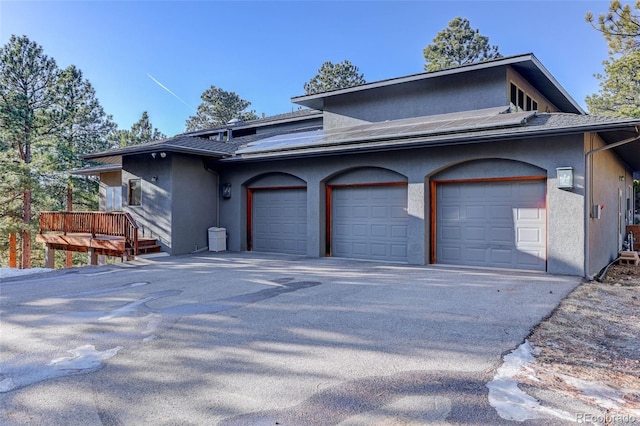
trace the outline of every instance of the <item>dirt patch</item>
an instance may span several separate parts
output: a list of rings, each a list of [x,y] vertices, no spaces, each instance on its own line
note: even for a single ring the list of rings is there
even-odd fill
[[[535,387],[561,391],[587,402],[618,413],[640,414],[640,377],[640,266],[612,265],[602,283],[595,281],[583,283],[565,299],[551,317],[538,325],[529,339],[534,348],[536,361],[533,366],[535,375],[540,381],[522,378],[522,382]],[[583,386],[575,383],[595,384],[595,394],[600,394],[603,389],[612,390],[614,406],[603,406],[601,399],[585,391]]]

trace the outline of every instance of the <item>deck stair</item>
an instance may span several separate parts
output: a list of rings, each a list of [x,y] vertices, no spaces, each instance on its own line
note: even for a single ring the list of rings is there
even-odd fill
[[[143,254],[160,253],[162,250],[156,239],[150,238],[138,238],[138,250],[137,254],[139,255]]]
[[[618,262],[621,265],[639,265],[640,263],[640,258],[637,251],[621,251],[620,254]]]

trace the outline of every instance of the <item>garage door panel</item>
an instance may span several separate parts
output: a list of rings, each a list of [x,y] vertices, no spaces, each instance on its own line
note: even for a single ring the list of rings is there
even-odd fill
[[[460,208],[456,206],[456,207],[443,206],[441,213],[441,215],[444,219],[453,220],[457,220],[461,219]]]
[[[546,182],[538,181],[465,182],[445,183],[437,184],[436,201],[436,262],[441,263],[546,270]]]
[[[487,250],[483,248],[477,248],[469,247],[460,253],[464,253],[466,259],[475,264],[481,264],[486,262],[486,258]]]
[[[511,220],[513,216],[513,209],[511,205],[494,205],[489,207],[490,211],[491,217],[497,219],[502,219]]]
[[[351,226],[351,234],[355,236],[366,238],[369,234],[368,230],[368,226],[365,224],[355,224]]]
[[[465,234],[464,238],[468,241],[485,241],[486,239],[486,235],[485,228],[483,227],[472,227],[470,226],[465,228]]]
[[[407,205],[407,187],[403,185],[381,185],[373,186],[338,187],[332,189],[331,240],[331,252],[332,256],[407,262],[407,226],[408,222]]]
[[[390,228],[391,233],[391,237],[404,239],[408,237],[408,227],[405,225],[391,225]]]
[[[541,218],[541,212],[539,208],[517,208],[516,211],[516,215],[519,220],[528,220],[539,221]]]
[[[370,233],[371,237],[384,238],[388,236],[388,227],[383,225],[371,225],[370,228]]]
[[[522,244],[532,243],[533,244],[538,244],[542,242],[542,236],[540,232],[540,229],[536,228],[517,228],[517,245],[519,246]]]
[[[490,252],[490,257],[491,261],[497,264],[501,264],[505,266],[510,266],[513,262],[512,258],[513,254],[512,250],[508,249],[491,249]]]
[[[389,209],[385,206],[372,206],[371,209],[371,217],[374,218],[384,218],[389,217]]]
[[[252,206],[252,249],[256,251],[296,254],[306,254],[306,222],[307,218],[306,207],[306,188],[284,188],[282,189],[254,190]]]
[[[457,240],[461,238],[461,230],[459,226],[443,226],[439,231],[441,235],[442,240],[445,241],[450,240],[452,239]]]
[[[545,254],[539,250],[534,250],[530,251],[522,249],[518,251],[518,259],[519,263],[526,264],[534,266],[537,266],[541,264],[541,259]]]
[[[488,240],[492,243],[502,243],[511,244],[513,241],[513,227],[492,227],[490,233],[490,240]]]

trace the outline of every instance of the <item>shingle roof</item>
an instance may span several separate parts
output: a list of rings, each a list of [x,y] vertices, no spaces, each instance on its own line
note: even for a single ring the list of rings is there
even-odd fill
[[[623,118],[563,113],[546,113],[524,112],[506,113],[507,106],[481,110],[371,123],[327,131],[321,130],[319,125],[297,130],[279,130],[234,138],[225,142],[181,134],[173,138],[86,155],[84,159],[106,161],[124,155],[142,154],[162,151],[182,153],[220,159],[224,161],[257,160],[278,157],[318,155],[357,151],[361,152],[429,146],[464,144],[506,139],[590,132],[632,132],[640,126],[640,119]],[[634,167],[640,169],[640,160]]]
[[[344,151],[382,150],[421,146],[452,145],[462,143],[475,143],[501,139],[590,132],[600,132],[622,130],[631,130],[640,125],[640,119],[631,119],[562,113],[546,113],[520,112],[516,113],[459,117],[447,121],[448,114],[442,115],[439,120],[429,117],[407,119],[361,125],[329,132],[319,131],[293,135],[284,135],[266,139],[240,147],[233,159],[251,159],[287,156],[334,153]]]
[[[233,138],[229,141],[217,141],[199,137],[184,135],[179,135],[171,138],[135,145],[94,153],[83,155],[82,158],[88,160],[104,161],[104,159],[127,155],[144,154],[163,151],[183,153],[214,158],[220,158],[229,156],[235,153],[238,147],[255,141],[284,133],[291,134],[309,129],[310,128],[295,130],[276,130],[269,132]]]
[[[235,130],[238,129],[262,127],[276,124],[309,119],[315,117],[321,118],[323,113],[317,110],[304,108],[299,110],[265,117],[252,120],[244,121],[232,126],[226,125],[184,133],[184,135],[191,136],[209,134],[228,129],[230,127]]]

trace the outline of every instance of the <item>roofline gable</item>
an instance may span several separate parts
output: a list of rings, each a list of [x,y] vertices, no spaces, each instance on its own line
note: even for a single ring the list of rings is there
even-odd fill
[[[580,114],[586,113],[536,57],[531,52],[472,64],[467,64],[432,72],[425,72],[367,83],[349,88],[334,90],[315,94],[296,96],[291,98],[292,103],[323,111],[326,98],[342,96],[364,91],[371,90],[425,80],[437,78],[481,70],[509,66],[513,66],[517,71],[523,70],[525,76],[532,75],[546,80],[545,88],[549,91],[556,91],[556,96],[550,96],[552,101],[558,102],[564,100],[562,107],[565,111]]]

